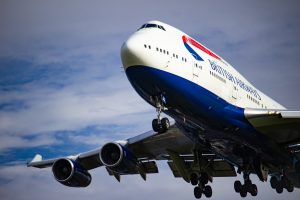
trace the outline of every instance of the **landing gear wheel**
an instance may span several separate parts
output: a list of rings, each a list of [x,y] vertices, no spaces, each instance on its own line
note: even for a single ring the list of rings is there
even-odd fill
[[[157,118],[152,121],[152,127],[155,132],[160,133],[164,133],[168,130],[170,126],[170,123],[167,117],[161,119],[161,113],[166,110],[168,110],[165,106],[165,99],[163,95],[162,94],[158,96],[153,96],[152,95],[151,100],[155,105],[157,114]]]
[[[198,186],[194,188],[194,195],[196,199],[200,199],[202,195],[202,190],[201,192],[200,186],[199,188]]]
[[[160,127],[158,121],[158,119],[153,119],[152,124],[153,131],[158,132],[159,132]]]
[[[242,185],[240,193],[240,195],[243,199],[244,198],[247,196],[247,189],[245,185]]]
[[[289,181],[286,177],[282,176],[281,179],[280,184],[281,184],[283,188],[287,188],[287,186],[289,182]]]
[[[201,184],[206,185],[208,183],[209,179],[208,174],[206,173],[201,173],[200,180]]]
[[[276,192],[279,194],[281,194],[283,191],[283,187],[280,181],[276,188]]]
[[[169,119],[167,118],[163,118],[161,121],[161,125],[164,131],[167,131],[169,129],[170,125]]]
[[[245,185],[249,186],[252,185],[252,181],[249,179],[245,181]]]
[[[292,183],[290,182],[288,183],[286,188],[288,192],[293,192],[294,191],[294,187]]]
[[[237,193],[240,193],[242,185],[240,181],[239,182],[238,180],[234,182],[234,188]]]
[[[207,185],[206,187],[205,185],[204,191],[204,195],[208,198],[210,198],[212,195],[212,190],[211,186]]]
[[[274,176],[272,176],[270,180],[270,184],[273,189],[277,188],[279,182],[277,178]]]
[[[196,185],[198,184],[199,180],[198,175],[196,173],[192,173],[190,178],[191,182],[191,184],[195,186]]]
[[[258,192],[257,187],[255,184],[252,184],[249,188],[250,191],[249,191],[252,196],[257,196]]]

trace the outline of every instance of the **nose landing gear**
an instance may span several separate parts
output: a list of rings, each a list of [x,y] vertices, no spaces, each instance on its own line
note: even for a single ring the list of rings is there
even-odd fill
[[[169,119],[165,117],[161,119],[161,115],[162,111],[168,110],[167,109],[164,105],[163,107],[163,103],[165,103],[165,98],[161,95],[160,97],[156,97],[152,98],[155,102],[157,115],[157,118],[152,120],[152,125],[153,131],[160,133],[164,133],[169,129],[170,125]]]

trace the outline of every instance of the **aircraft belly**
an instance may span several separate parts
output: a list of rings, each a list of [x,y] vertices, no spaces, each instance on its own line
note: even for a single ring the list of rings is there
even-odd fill
[[[196,137],[198,137],[203,141],[207,140],[210,144],[215,152],[231,159],[238,165],[241,163],[241,157],[246,155],[239,155],[238,152],[243,148],[254,152],[248,153],[252,155],[259,154],[269,162],[276,164],[279,162],[282,164],[290,161],[285,153],[274,144],[269,141],[266,137],[255,130],[245,117],[243,109],[230,104],[216,95],[202,87],[188,80],[176,75],[154,68],[146,66],[132,66],[126,69],[126,74],[132,85],[140,96],[154,107],[154,103],[151,100],[151,96],[156,96],[163,95],[165,99],[165,103],[168,110],[165,112],[172,117],[178,122],[182,124],[187,124],[199,133],[196,133]],[[195,134],[189,138],[195,139]]]

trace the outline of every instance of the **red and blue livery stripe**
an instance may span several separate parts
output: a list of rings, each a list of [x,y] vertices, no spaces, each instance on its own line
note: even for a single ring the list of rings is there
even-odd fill
[[[192,49],[190,45],[188,44],[190,44],[207,54],[214,58],[219,59],[217,60],[221,60],[222,59],[215,54],[206,48],[195,40],[187,36],[183,35],[182,38],[183,41],[185,46],[189,52],[193,55],[196,60],[200,61],[204,61],[203,58],[200,57],[199,54],[196,53],[194,49]]]

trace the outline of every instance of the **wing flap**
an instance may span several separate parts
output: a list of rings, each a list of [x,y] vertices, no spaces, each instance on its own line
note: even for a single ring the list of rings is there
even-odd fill
[[[155,161],[147,161],[145,162],[141,162],[141,164],[144,170],[145,174],[149,174],[158,173],[158,168]],[[114,176],[115,175],[113,171],[109,170],[107,170],[109,175],[112,176]],[[139,174],[141,173],[137,171],[139,170],[135,171],[133,171],[130,173],[130,175],[134,174]],[[118,174],[121,175],[129,175],[129,174]]]
[[[287,145],[296,143],[300,143],[300,111],[272,110],[245,109],[245,116],[255,129],[272,139],[276,142],[282,144],[287,144]]]
[[[224,160],[217,160],[213,162],[211,170],[212,170],[211,173],[213,177],[234,177],[236,176],[236,172],[233,166],[226,161]]]
[[[226,161],[224,160],[214,160],[216,161],[212,161],[210,165],[207,168],[207,172],[213,177],[234,177],[236,176],[236,172],[233,166]],[[182,177],[174,162],[172,161],[168,161],[168,164],[174,176],[174,177],[179,178],[177,177]],[[198,172],[199,174],[198,168],[197,170],[193,169],[193,161],[185,161],[186,169],[188,169],[189,173],[190,174],[194,172]]]

